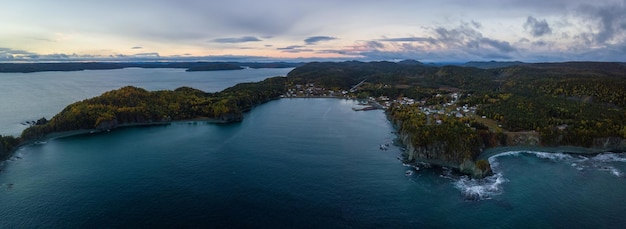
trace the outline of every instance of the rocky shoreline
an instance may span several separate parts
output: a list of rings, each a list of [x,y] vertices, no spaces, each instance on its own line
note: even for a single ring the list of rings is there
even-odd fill
[[[193,121],[198,121],[216,124],[220,124],[231,123],[227,121],[215,119],[204,117],[200,117],[192,119],[187,120],[165,121],[155,122],[133,123],[118,124],[113,126],[111,126],[107,129],[82,129],[78,130],[64,131],[49,133],[40,138],[28,140],[21,143],[12,148],[12,149],[9,153],[5,154],[3,158],[0,158],[0,162],[7,160],[13,156],[16,151],[25,146],[31,145],[50,140],[90,134],[96,134],[104,132],[108,132],[112,130],[136,127],[159,126],[164,126],[169,125],[172,123],[181,123]]]
[[[543,146],[539,144],[527,144],[528,142],[521,141],[514,144],[504,146],[486,147],[481,151],[478,157],[473,160],[464,160],[460,163],[431,157],[444,151],[445,143],[441,142],[428,147],[415,147],[409,142],[410,136],[407,134],[397,133],[398,141],[406,149],[403,154],[403,163],[409,164],[413,166],[417,166],[424,163],[431,165],[450,168],[464,174],[470,175],[475,178],[482,178],[492,174],[491,167],[487,163],[488,168],[484,168],[479,165],[481,161],[487,161],[492,157],[509,152],[520,151],[536,151],[552,153],[558,153],[580,155],[596,155],[607,152],[622,153],[626,153],[626,139],[618,139],[608,138],[596,139],[596,142],[612,142],[612,144],[605,144],[595,145],[591,148],[565,145],[561,146]]]

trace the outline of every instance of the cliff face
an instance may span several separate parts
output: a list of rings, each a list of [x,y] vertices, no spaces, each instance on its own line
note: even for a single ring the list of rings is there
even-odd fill
[[[0,161],[9,158],[16,147],[17,147],[21,144],[20,139],[10,136],[1,136],[0,134]]]
[[[398,133],[398,139],[402,144],[406,146],[405,159],[408,162],[420,161],[440,166],[444,166],[456,169],[462,173],[470,175],[477,178],[481,178],[491,174],[491,169],[487,161],[477,161],[473,158],[462,157],[463,153],[456,148],[452,149],[450,143],[440,141],[424,146],[416,146],[412,143],[410,134],[404,133]],[[488,141],[496,134],[490,132],[484,139],[478,154],[482,153],[485,149],[506,146],[526,146],[531,147],[538,146],[542,146],[541,138],[537,132],[530,131],[528,132],[510,132],[506,133],[506,139],[501,142]],[[606,151],[626,151],[626,139],[615,137],[607,137],[603,138],[594,138],[591,150],[598,153]]]
[[[626,139],[621,138],[617,137],[607,137],[603,138],[594,138],[592,148],[597,149],[611,151],[626,151]]]
[[[227,113],[220,115],[219,119],[224,122],[241,122],[243,119],[243,113],[241,112],[230,112],[228,113]]]
[[[473,177],[481,178],[491,174],[491,169],[487,161],[477,161],[475,162],[473,158],[469,158],[462,155],[468,155],[461,148],[467,149],[467,147],[454,148],[447,142],[440,141],[424,146],[416,146],[412,143],[410,135],[405,133],[399,133],[398,138],[401,143],[406,146],[405,157],[405,161],[410,162],[419,161],[441,166],[449,167],[457,170],[463,173],[471,175]],[[483,147],[477,151],[482,151]]]
[[[452,161],[447,161],[445,157],[443,157],[445,153],[445,148],[446,144],[442,142],[438,142],[434,144],[431,144],[425,147],[415,147],[411,142],[411,136],[404,133],[400,133],[398,138],[402,144],[406,146],[406,150],[405,154],[407,161],[412,162],[417,160],[426,162],[433,163],[440,165],[458,168],[458,164],[457,164]]]
[[[0,141],[0,160],[4,160],[5,159],[9,156],[10,152],[8,152],[5,148],[4,144]]]

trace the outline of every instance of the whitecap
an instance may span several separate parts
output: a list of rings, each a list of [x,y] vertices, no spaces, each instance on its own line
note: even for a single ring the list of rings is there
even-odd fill
[[[494,159],[495,159],[499,157],[510,156],[518,156],[521,154],[530,154],[534,155],[539,158],[545,159],[556,160],[570,160],[574,158],[572,155],[566,153],[556,152],[552,152],[530,151],[509,151],[507,152],[501,153],[493,156],[489,158],[490,162]],[[581,157],[584,158],[586,157]]]
[[[574,167],[576,170],[580,171],[583,171],[585,167],[583,164],[580,164],[575,162],[570,164],[572,166],[570,167]]]
[[[579,155],[577,155],[577,157],[579,160],[579,162],[581,162],[589,160],[589,158],[585,156]]]
[[[525,151],[508,151],[506,152],[500,153],[492,156],[488,158],[490,161],[499,157],[510,156],[518,156],[522,153],[527,152]]]
[[[537,157],[539,158],[553,160],[569,160],[574,158],[571,155],[562,153],[556,153],[538,152],[530,152],[532,153]]]
[[[616,168],[612,167],[610,171],[612,174],[618,177],[622,177],[622,175],[623,173],[619,170]]]
[[[626,157],[624,157],[624,154],[608,153],[601,153],[603,154],[598,154],[598,155],[592,158],[592,160],[602,162],[626,162]]]
[[[477,201],[481,200],[490,199],[496,195],[502,194],[502,185],[506,180],[501,173],[497,173],[493,175],[486,177],[482,179],[472,179],[467,176],[463,176],[458,179],[454,184],[455,187],[460,190],[462,195],[464,199],[472,201]]]
[[[622,177],[623,173],[618,169],[612,166],[604,165],[599,165],[598,168],[598,170],[602,171],[606,171],[611,173],[613,175],[617,177]]]

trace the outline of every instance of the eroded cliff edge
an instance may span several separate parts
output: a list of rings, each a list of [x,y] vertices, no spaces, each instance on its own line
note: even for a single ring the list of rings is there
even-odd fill
[[[427,163],[431,165],[447,167],[469,175],[475,178],[482,178],[492,174],[491,167],[488,160],[490,157],[503,152],[525,150],[568,153],[573,154],[586,154],[593,155],[608,152],[626,152],[626,139],[619,137],[602,137],[593,139],[593,144],[589,146],[549,144],[542,142],[539,133],[531,131],[523,132],[516,132],[496,133],[483,130],[478,130],[470,127],[471,131],[475,131],[482,137],[473,143],[461,141],[462,134],[456,139],[450,141],[440,140],[425,144],[415,143],[416,138],[406,131],[404,131],[399,127],[401,123],[391,120],[399,131],[397,132],[398,142],[404,146],[403,159],[405,163]],[[470,146],[474,143],[476,147]],[[466,144],[461,146],[458,144]]]

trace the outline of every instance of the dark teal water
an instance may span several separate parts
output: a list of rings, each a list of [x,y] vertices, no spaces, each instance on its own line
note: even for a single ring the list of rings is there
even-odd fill
[[[0,73],[0,135],[19,135],[26,126],[19,123],[35,120],[45,117],[49,119],[68,105],[77,101],[97,96],[107,91],[113,90],[130,85],[139,87],[149,90],[173,90],[182,86],[187,86],[208,92],[216,92],[239,83],[250,82],[257,82],[273,76],[285,76],[291,69],[248,69],[240,70],[187,72],[183,69],[156,69],[128,68],[127,69],[105,70],[94,70],[63,72],[9,73]]]
[[[139,227],[148,228],[211,227],[399,228],[622,228],[626,223],[626,180],[623,174],[626,169],[626,157],[619,154],[607,154],[588,158],[536,153],[512,153],[491,159],[498,174],[481,182],[457,176],[444,169],[422,169],[407,177],[404,172],[413,168],[403,166],[397,158],[401,152],[396,146],[382,152],[378,147],[393,140],[392,128],[381,111],[356,112],[351,110],[356,102],[336,99],[284,99],[267,103],[252,110],[241,123],[220,125],[197,122],[181,122],[166,126],[121,129],[101,134],[77,136],[48,141],[44,144],[25,147],[17,152],[16,156],[3,164],[0,178],[0,228],[96,228]],[[473,195],[481,196],[478,201],[466,199]]]

